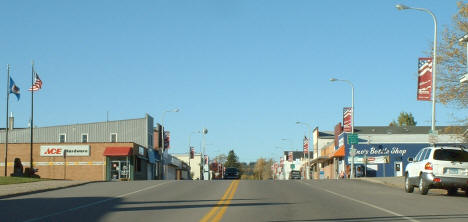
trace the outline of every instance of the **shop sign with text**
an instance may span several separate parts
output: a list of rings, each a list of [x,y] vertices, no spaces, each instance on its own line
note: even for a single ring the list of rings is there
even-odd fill
[[[90,154],[90,146],[88,145],[42,145],[44,146],[40,146],[40,156],[89,156]]]

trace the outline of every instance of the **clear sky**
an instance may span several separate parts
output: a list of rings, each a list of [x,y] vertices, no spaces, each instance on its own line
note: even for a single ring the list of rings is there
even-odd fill
[[[253,161],[260,157],[273,157],[277,160],[283,149],[300,149],[306,128],[294,123],[300,120],[322,130],[333,130],[334,125],[342,121],[342,108],[351,104],[351,88],[345,83],[328,81],[332,77],[351,80],[355,86],[355,126],[386,126],[403,111],[412,112],[418,125],[431,125],[431,102],[416,101],[417,71],[417,58],[426,56],[431,46],[434,31],[432,18],[426,13],[414,10],[398,11],[394,5],[398,3],[431,9],[437,16],[440,30],[451,24],[457,6],[454,0],[351,1],[269,0],[214,0],[84,1],[4,1],[0,15],[0,87],[0,92],[6,92],[6,66],[10,63],[12,76],[22,91],[20,102],[14,97],[10,98],[10,111],[14,112],[16,127],[26,127],[30,116],[30,94],[26,91],[31,83],[31,60],[35,61],[36,69],[44,83],[42,90],[35,94],[35,126],[48,126],[105,121],[107,111],[111,120],[142,118],[147,112],[159,122],[164,111],[180,107],[180,113],[167,113],[165,120],[166,129],[171,131],[171,153],[187,152],[189,134],[205,127],[210,131],[206,136],[208,155],[213,156],[234,149],[241,161]],[[466,117],[466,111],[437,104],[437,125],[459,124],[456,119]],[[5,126],[6,111],[5,98],[0,101],[0,126]],[[192,143],[199,153],[201,136],[193,134]]]

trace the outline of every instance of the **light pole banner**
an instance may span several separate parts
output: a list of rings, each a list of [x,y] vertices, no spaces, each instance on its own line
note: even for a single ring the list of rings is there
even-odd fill
[[[309,150],[309,142],[306,136],[304,136],[303,143],[303,150],[304,154],[307,154]]]
[[[289,152],[288,155],[288,160],[289,162],[293,162],[293,152]]]
[[[352,108],[350,107],[347,107],[343,108],[343,131],[346,132],[351,132],[352,130]]]
[[[424,101],[431,101],[432,89],[432,67],[433,65],[432,58],[419,58],[418,63],[418,85],[417,96],[417,100]]]

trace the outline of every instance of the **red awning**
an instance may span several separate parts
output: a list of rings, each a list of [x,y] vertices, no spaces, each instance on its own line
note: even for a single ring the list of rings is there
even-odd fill
[[[106,148],[103,154],[105,156],[127,156],[131,155],[132,151],[132,147],[106,147]]]

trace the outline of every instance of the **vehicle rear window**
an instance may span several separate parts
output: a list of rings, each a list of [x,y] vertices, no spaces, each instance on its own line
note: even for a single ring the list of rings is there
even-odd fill
[[[468,152],[461,150],[443,149],[439,149],[434,151],[434,159],[437,160],[449,161],[464,162],[468,162]]]
[[[228,168],[227,167],[226,172],[233,173],[237,172],[238,171],[237,168]]]

